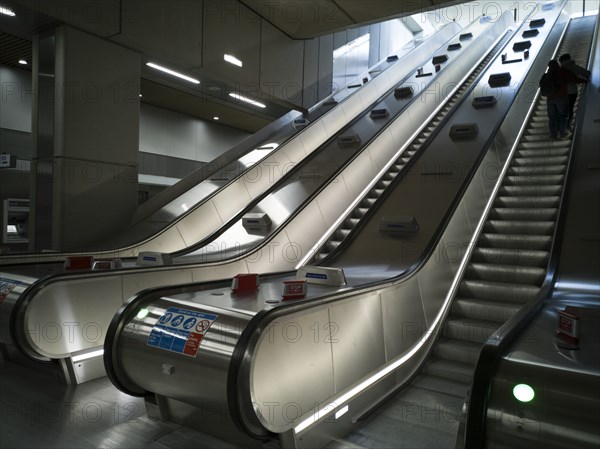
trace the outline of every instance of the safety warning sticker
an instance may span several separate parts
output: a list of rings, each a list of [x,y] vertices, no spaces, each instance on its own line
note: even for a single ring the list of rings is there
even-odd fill
[[[20,285],[14,281],[6,279],[0,278],[0,305],[4,300],[17,285]]]
[[[203,338],[213,322],[217,319],[218,315],[204,313],[185,309],[175,308],[169,308],[158,320],[151,331],[147,341],[147,345],[193,357],[196,357]]]

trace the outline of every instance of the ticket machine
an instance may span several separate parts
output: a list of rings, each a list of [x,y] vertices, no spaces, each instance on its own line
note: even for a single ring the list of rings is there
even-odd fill
[[[27,199],[5,199],[3,203],[2,238],[3,245],[20,244],[27,244],[29,240],[28,228],[30,208],[30,201]]]

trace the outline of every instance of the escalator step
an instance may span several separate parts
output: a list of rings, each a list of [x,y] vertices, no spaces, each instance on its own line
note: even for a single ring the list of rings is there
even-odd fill
[[[422,371],[423,374],[425,374],[466,383],[467,383],[471,380],[474,367],[470,364],[452,361],[444,359],[435,359],[436,358],[426,363]]]
[[[511,234],[542,235],[552,235],[555,225],[554,221],[542,221],[538,222],[530,221],[524,221],[488,220],[484,226],[484,232],[488,233]]]
[[[443,326],[443,337],[482,344],[499,328],[498,323],[494,322],[451,317],[450,319],[447,319]]]
[[[496,207],[491,210],[488,218],[493,220],[536,221],[548,221],[555,220],[557,215],[557,208],[518,208]]]
[[[505,265],[488,263],[477,263],[475,262],[468,265],[465,275],[465,279],[495,281],[509,283],[522,283],[530,285],[541,285],[544,279],[546,270],[540,267],[528,266]]]
[[[525,208],[534,208],[538,207],[547,208],[555,208],[559,206],[560,202],[560,196],[498,196],[493,203],[495,207]]]
[[[411,384],[421,389],[451,395],[464,400],[470,385],[468,383],[432,375],[418,375]]]
[[[473,298],[485,300],[496,301],[523,303],[535,298],[538,294],[541,288],[535,286],[488,281],[474,280],[463,280],[459,288],[459,293],[460,297]]]
[[[504,182],[507,185],[562,185],[564,181],[564,175],[547,175],[549,176],[541,175],[517,176],[510,176],[505,177]]]
[[[434,349],[434,353],[436,357],[474,365],[478,359],[481,348],[481,344],[462,340],[444,338],[440,338],[436,344]]]
[[[511,265],[534,266],[546,268],[549,258],[549,252],[536,250],[522,249],[487,248],[478,248],[473,249],[472,260],[475,263],[489,263],[499,265]]]
[[[530,166],[553,165],[561,165],[564,167],[568,161],[568,156],[556,156],[552,157],[544,156],[546,157],[539,156],[541,157],[518,157],[512,160],[512,164],[519,167]]]
[[[540,164],[538,165],[523,166],[515,165],[511,166],[507,172],[511,175],[526,176],[533,175],[559,175],[564,173],[566,166],[564,165],[552,165]]]
[[[516,197],[521,196],[559,196],[562,191],[562,185],[544,186],[529,185],[523,186],[508,186],[504,185],[499,189],[499,194],[503,196],[512,196]]]
[[[514,315],[523,306],[520,304],[498,301],[491,302],[487,300],[475,299],[455,299],[452,307],[452,316],[494,322],[502,324]]]
[[[517,150],[516,156],[526,158],[547,158],[554,157],[567,156],[569,152],[569,148],[541,148],[537,149],[533,148],[524,148]]]
[[[351,228],[339,228],[339,229],[335,231],[334,236],[335,239],[341,241],[342,241],[350,234],[351,230]]]

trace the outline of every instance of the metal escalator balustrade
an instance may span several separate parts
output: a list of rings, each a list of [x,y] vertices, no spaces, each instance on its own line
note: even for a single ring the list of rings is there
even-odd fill
[[[387,68],[362,87],[350,89],[346,98],[340,92],[332,96],[343,100],[325,112],[298,133],[281,133],[278,147],[274,149],[272,145],[266,150],[270,153],[264,157],[256,156],[251,167],[241,164],[241,173],[235,168],[237,160],[233,161],[231,166],[220,171],[233,173],[234,177],[215,174],[216,180],[206,179],[194,186],[186,186],[189,190],[154,214],[154,218],[147,220],[152,232],[142,237],[143,224],[135,231],[127,232],[128,236],[135,238],[134,243],[122,241],[118,249],[93,251],[96,256],[113,257],[136,257],[141,251],[174,252],[182,250],[209,235],[225,223],[243,206],[271,187],[270,177],[276,180],[284,176],[289,163],[297,163],[340,129],[343,125],[379,99],[380,95],[394,86],[397,80],[404,78],[416,64],[438,49],[460,30],[460,26],[455,23],[442,28],[431,38],[407,52],[405,57],[385,64]],[[63,261],[67,254],[54,252],[29,255],[13,255],[0,258],[0,265]],[[257,152],[271,142],[269,134],[265,133],[264,139],[248,151]],[[272,177],[265,176],[257,178],[253,175],[261,170],[266,173],[273,173]],[[152,227],[154,219],[159,227],[158,231]],[[162,227],[167,216],[170,224]],[[289,129],[294,116],[290,116]],[[173,214],[177,217],[173,222]],[[271,169],[278,166],[278,170]]]
[[[492,49],[455,92],[445,105],[441,107],[435,117],[428,122],[421,132],[406,148],[389,169],[376,183],[360,201],[357,207],[352,210],[342,222],[321,245],[312,258],[310,262],[319,263],[324,262],[330,254],[336,251],[341,244],[348,238],[363,218],[373,208],[384,193],[396,180],[407,173],[411,160],[418,158],[421,151],[425,148],[427,143],[445,117],[449,115],[453,109],[469,89],[473,86],[475,81],[503,47],[513,34],[508,32]]]

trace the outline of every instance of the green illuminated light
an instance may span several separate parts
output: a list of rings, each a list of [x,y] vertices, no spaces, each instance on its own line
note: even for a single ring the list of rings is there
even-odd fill
[[[142,319],[146,317],[148,314],[149,313],[148,309],[144,308],[142,309],[140,309],[137,315],[138,320],[139,319]]]
[[[516,399],[522,402],[529,402],[533,400],[535,396],[535,392],[533,388],[526,384],[517,384],[513,389],[513,394]]]

